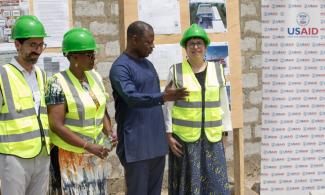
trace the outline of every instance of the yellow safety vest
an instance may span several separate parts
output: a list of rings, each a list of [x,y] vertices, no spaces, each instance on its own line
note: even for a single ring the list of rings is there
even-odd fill
[[[62,88],[65,95],[68,111],[65,116],[65,126],[73,132],[85,140],[91,143],[103,144],[103,136],[102,132],[103,126],[103,118],[104,118],[107,96],[105,93],[104,86],[101,78],[99,74],[94,70],[90,71],[86,71],[85,74],[88,80],[90,88],[95,95],[99,103],[99,108],[97,109],[95,104],[88,91],[84,89],[76,77],[72,74],[70,70],[65,71],[54,75],[58,80]],[[79,153],[83,153],[85,150],[82,148],[71,145],[66,142],[56,134],[54,132],[50,131],[51,142],[59,147],[72,152]]]
[[[34,101],[32,92],[22,73],[12,64],[6,64],[0,68],[1,77],[0,82],[0,86],[4,100],[4,104],[0,112],[0,153],[17,156],[23,158],[34,158],[41,152],[42,144],[46,145],[48,155],[50,152],[50,143],[48,129],[48,120],[47,111],[45,103],[45,96],[44,96],[46,77],[44,72],[40,68],[35,66],[37,80],[41,98],[39,115],[36,114]]]
[[[196,78],[189,63],[186,60],[181,63],[174,65],[173,64],[174,82],[177,88],[185,87],[190,93],[186,101],[176,101],[172,109],[172,128],[174,133],[186,142],[194,142],[200,138],[202,126],[202,96],[200,84]],[[222,119],[223,112],[220,106],[219,88],[225,86],[225,79],[223,73],[223,66],[212,62],[208,62],[206,73],[205,86],[205,102],[204,129],[207,139],[211,142],[216,142],[221,140],[223,128]]]

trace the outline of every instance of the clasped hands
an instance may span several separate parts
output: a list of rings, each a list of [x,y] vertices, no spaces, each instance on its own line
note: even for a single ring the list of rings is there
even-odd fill
[[[115,146],[116,146],[118,141],[117,142],[117,137],[116,132],[115,134],[112,130],[108,130],[106,131],[108,134],[108,138],[107,138],[111,145],[111,147],[110,148],[106,148],[105,146],[97,144],[93,144],[89,143],[84,147],[84,149],[93,154],[94,154],[100,158],[103,159],[107,157],[110,151],[112,151]]]

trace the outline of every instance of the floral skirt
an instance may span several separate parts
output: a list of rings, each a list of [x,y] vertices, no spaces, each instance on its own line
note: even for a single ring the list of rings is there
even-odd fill
[[[204,133],[202,131],[201,137],[198,141],[189,143],[182,141],[176,135],[172,135],[183,145],[183,156],[179,158],[177,157],[170,151],[169,156],[169,195],[229,195],[230,193],[228,182],[227,171],[224,149],[221,141],[214,143],[208,141]]]
[[[64,195],[104,195],[108,194],[108,188],[107,190],[108,180],[108,168],[109,164],[107,159],[101,159],[94,155],[87,152],[87,153],[80,154],[67,151],[59,148],[58,151],[58,161],[59,167],[55,168],[51,165],[51,183],[56,186],[50,187],[50,194],[61,194],[57,191],[62,191]],[[61,179],[56,176],[57,174],[55,169],[59,169]],[[61,189],[57,189],[58,183],[61,185]],[[62,181],[57,181],[60,179]]]

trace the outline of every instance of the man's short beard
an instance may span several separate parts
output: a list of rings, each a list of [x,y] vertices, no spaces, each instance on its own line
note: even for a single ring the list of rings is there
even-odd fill
[[[25,61],[30,64],[34,64],[32,65],[36,64],[39,58],[39,56],[36,58],[32,58],[28,56],[28,57],[25,58]]]

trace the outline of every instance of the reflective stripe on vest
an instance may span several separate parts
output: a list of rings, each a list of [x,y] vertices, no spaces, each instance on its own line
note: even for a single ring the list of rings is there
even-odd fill
[[[194,74],[188,62],[185,61],[181,64],[176,64],[173,69],[174,73],[174,79],[176,87],[186,87],[190,94],[186,101],[176,101],[173,107],[172,112],[173,133],[177,134],[183,141],[192,142],[198,140],[200,136],[202,127],[202,100],[201,87]],[[219,88],[225,86],[225,81],[222,68],[222,65],[209,62],[207,66],[205,85],[206,90],[205,93],[205,116],[204,127],[205,133],[209,141],[214,142],[221,140],[221,134],[223,129],[222,122],[222,111],[220,107],[221,104],[219,98]]]
[[[25,133],[20,134],[6,135],[0,135],[0,142],[20,142],[26,140],[37,138],[40,136],[40,132],[38,131],[34,131]],[[44,130],[45,136],[47,136],[49,135],[48,130]]]
[[[188,108],[202,108],[202,102],[190,102],[182,101],[178,101],[174,103],[176,104],[175,105],[179,107]],[[205,108],[221,107],[220,106],[220,101],[213,101],[209,102],[205,102]]]
[[[73,132],[85,140],[92,143],[103,144],[103,137],[102,133],[104,113],[106,104],[106,99],[103,85],[99,76],[94,70],[85,72],[91,89],[96,96],[100,105],[96,112],[96,105],[92,100],[88,92],[84,90],[79,82],[71,72],[72,71],[69,70],[62,72],[55,75],[56,76],[64,92],[66,98],[67,106],[69,112],[65,114],[65,126],[69,128]],[[73,146],[67,143],[54,133],[50,132],[51,138],[53,143],[58,146],[66,150],[78,153],[84,152],[83,148]]]
[[[1,121],[9,120],[13,120],[21,118],[35,114],[35,108],[33,107],[34,108],[30,108],[22,110],[18,110],[14,109],[14,112],[8,113],[1,113],[0,120]],[[42,114],[46,115],[47,113],[47,109],[41,106],[39,111],[41,115]],[[8,106],[9,108],[9,105]]]
[[[32,158],[36,156],[40,153],[42,145],[41,131],[34,105],[33,96],[29,86],[26,81],[22,73],[13,65],[9,64],[0,67],[2,96],[4,97],[4,104],[0,112],[0,153],[14,155],[23,158]],[[47,110],[45,106],[44,88],[45,74],[37,67],[35,67],[38,85],[40,93],[41,103],[39,112],[44,134],[44,139],[48,153],[50,150],[48,126]]]

